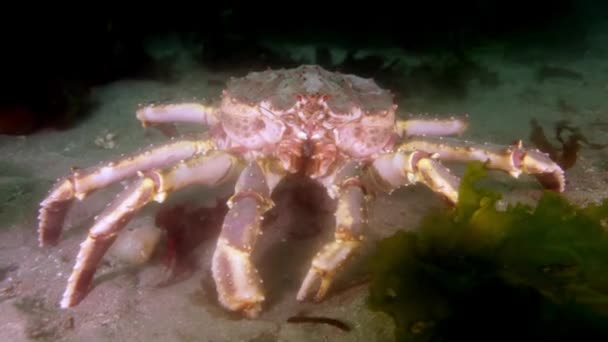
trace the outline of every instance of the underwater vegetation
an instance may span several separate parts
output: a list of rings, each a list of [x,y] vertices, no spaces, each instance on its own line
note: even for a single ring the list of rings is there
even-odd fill
[[[496,341],[532,338],[549,338],[553,340],[569,340],[583,336],[608,336],[608,220],[608,199],[583,207],[572,204],[560,194],[546,190],[535,206],[517,203],[504,206],[499,193],[482,186],[486,171],[481,162],[472,162],[467,168],[461,183],[459,205],[426,215],[416,231],[401,231],[381,241],[370,263],[372,275],[368,303],[371,309],[389,314],[396,325],[395,336],[397,341],[489,340]]]
[[[590,149],[599,150],[608,147],[608,144],[601,144],[592,142],[584,135],[579,127],[573,126],[568,120],[558,120],[554,125],[555,138],[562,146],[555,147],[547,138],[542,127],[535,118],[530,121],[531,128],[530,139],[537,148],[543,152],[547,153],[552,160],[553,160],[565,170],[572,168],[576,163],[578,155],[583,143]]]

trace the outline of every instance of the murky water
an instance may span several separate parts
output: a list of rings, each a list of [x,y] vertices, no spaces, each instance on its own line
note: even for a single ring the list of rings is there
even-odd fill
[[[0,340],[123,341],[148,340],[181,341],[385,341],[393,339],[394,322],[387,314],[371,311],[366,304],[369,280],[366,265],[377,241],[399,230],[414,230],[423,215],[446,205],[424,186],[417,185],[379,196],[370,206],[369,231],[361,252],[341,274],[324,302],[297,302],[296,294],[313,257],[324,243],[333,237],[331,200],[306,193],[314,188],[309,185],[288,187],[276,196],[277,208],[268,215],[254,258],[267,292],[261,315],[255,319],[245,319],[222,308],[217,300],[210,267],[222,213],[221,208],[210,209],[230,195],[231,185],[218,189],[192,188],[171,196],[166,203],[147,205],[125,229],[132,230],[143,224],[152,225],[160,209],[166,212],[170,221],[180,228],[171,233],[166,232],[148,261],[133,266],[109,254],[97,269],[92,290],[78,306],[64,311],[58,305],[81,243],[98,214],[126,184],[117,183],[76,202],[66,218],[63,235],[56,247],[38,247],[37,224],[38,206],[57,178],[67,175],[72,167],[85,168],[169,139],[158,130],[142,127],[134,115],[138,104],[156,101],[206,101],[217,99],[227,78],[248,71],[247,66],[221,71],[198,65],[191,59],[194,48],[168,36],[148,45],[158,59],[164,52],[175,57],[171,81],[124,78],[92,87],[89,100],[92,104],[84,118],[65,131],[48,128],[29,134],[0,136]],[[379,83],[394,90],[401,118],[416,112],[440,117],[468,113],[470,124],[462,139],[503,144],[522,139],[525,146],[534,147],[531,120],[537,120],[553,150],[560,157],[566,152],[573,163],[566,171],[566,197],[579,205],[608,197],[608,149],[601,146],[608,143],[608,20],[593,18],[577,45],[565,36],[561,45],[543,37],[533,40],[498,41],[456,53],[449,51],[414,53],[394,48],[368,48],[359,50],[359,56],[380,56],[392,69],[374,69]],[[509,201],[534,202],[542,191],[536,179],[525,174],[516,180],[501,172],[491,172],[495,185]],[[267,41],[265,47],[308,63],[321,62],[312,45]],[[556,136],[555,125],[566,120],[571,128],[561,132],[564,139],[576,131],[584,137],[576,154],[566,151]],[[343,46],[323,42],[336,64],[348,56]],[[167,273],[167,256],[172,252],[182,268]],[[197,132],[199,127],[178,123],[180,132]],[[457,175],[463,171],[463,165],[448,164]],[[207,234],[192,232],[201,222]],[[289,190],[302,196],[289,195]]]

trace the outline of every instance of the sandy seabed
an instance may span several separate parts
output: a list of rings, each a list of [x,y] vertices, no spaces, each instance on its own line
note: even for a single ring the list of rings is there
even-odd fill
[[[314,219],[322,231],[318,234],[298,234],[293,231],[310,229],[311,216],[297,210],[281,210],[278,218],[268,223],[255,255],[267,292],[267,299],[261,317],[252,321],[226,312],[218,305],[209,269],[215,240],[204,240],[192,251],[197,263],[192,275],[162,288],[157,285],[164,269],[157,257],[142,266],[128,267],[108,256],[98,270],[93,289],[80,305],[64,311],[58,305],[79,248],[94,217],[122,188],[121,184],[96,192],[70,210],[59,245],[49,248],[39,248],[37,240],[37,206],[57,178],[67,174],[71,167],[88,167],[166,140],[159,131],[142,128],[134,115],[138,104],[158,100],[174,102],[217,98],[221,90],[217,80],[224,81],[229,74],[196,68],[184,73],[178,82],[169,84],[151,81],[124,80],[93,90],[92,99],[95,105],[87,118],[74,128],[64,131],[43,131],[26,137],[0,136],[0,252],[0,341],[48,340],[71,341],[326,341],[384,341],[392,339],[393,323],[388,316],[368,310],[365,303],[368,289],[365,280],[365,257],[373,252],[374,242],[400,229],[414,229],[423,214],[444,204],[422,186],[404,188],[379,198],[372,205],[369,233],[363,251],[338,280],[327,299],[320,303],[300,303],[294,298],[313,255],[331,236],[332,213],[320,211]],[[468,112],[471,124],[463,139],[508,144],[519,138],[529,147],[530,119],[535,118],[553,139],[552,125],[559,120],[568,120],[594,141],[608,144],[608,49],[608,36],[597,33],[589,38],[592,43],[583,58],[558,60],[558,66],[581,74],[581,79],[557,77],[538,82],[537,73],[543,62],[522,63],[505,58],[499,47],[477,51],[473,55],[476,61],[497,73],[501,85],[490,89],[473,82],[465,99],[398,99],[401,113],[423,111],[441,116]],[[581,204],[608,197],[608,149],[590,149],[583,146],[575,166],[567,170],[566,197]],[[501,172],[492,172],[507,199],[533,202],[542,191],[534,179],[525,175],[516,181]],[[349,332],[330,325],[286,322],[289,317],[303,314],[338,319],[351,327]],[[199,189],[170,199],[177,203],[188,197],[208,204],[225,195],[230,189],[217,190]],[[126,229],[151,221],[159,205],[152,202]],[[455,172],[463,171],[456,165]]]

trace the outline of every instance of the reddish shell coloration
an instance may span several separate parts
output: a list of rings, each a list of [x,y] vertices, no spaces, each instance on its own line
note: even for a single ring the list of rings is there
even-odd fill
[[[330,110],[337,114],[349,115],[354,108],[358,108],[367,115],[384,114],[393,108],[393,94],[386,90],[379,87],[372,79],[364,78],[354,75],[331,72],[315,65],[305,65],[294,69],[267,70],[259,72],[252,72],[242,78],[233,78],[228,82],[227,91],[230,97],[238,101],[254,105],[263,101],[268,100],[273,110],[282,111],[290,109],[296,105],[298,95],[305,96],[323,95],[327,97],[327,104]]]
[[[393,95],[380,87],[372,80],[353,75],[328,71],[318,66],[305,65],[294,69],[268,70],[250,73],[244,77],[231,79],[223,95],[219,113],[219,120],[231,146],[237,146],[246,151],[256,151],[266,154],[272,154],[282,160],[285,168],[289,170],[306,169],[309,175],[323,175],[331,166],[333,162],[342,159],[368,159],[392,146],[395,135],[395,111],[397,107],[393,102]],[[310,164],[310,160],[323,160],[321,164]]]
[[[253,254],[257,241],[262,235],[262,221],[277,199],[273,194],[278,185],[289,180],[291,174],[308,177],[323,188],[334,203],[335,235],[316,252],[296,296],[298,300],[322,300],[327,294],[336,275],[361,246],[368,221],[368,203],[378,193],[389,193],[401,187],[421,183],[454,205],[458,202],[460,180],[441,161],[466,162],[475,160],[482,161],[487,168],[504,171],[516,178],[525,173],[536,176],[544,187],[562,192],[566,184],[563,170],[543,152],[524,148],[521,140],[510,146],[481,144],[446,136],[462,134],[467,124],[459,118],[433,119],[415,118],[396,120],[396,107],[391,93],[381,88],[371,79],[326,70],[318,66],[305,65],[297,68],[259,71],[229,81],[219,104],[209,105],[193,102],[143,106],[136,111],[137,118],[145,126],[181,122],[207,126],[210,134],[204,137],[184,137],[86,169],[76,169],[70,175],[60,178],[39,207],[39,242],[42,247],[58,243],[64,218],[75,199],[81,200],[94,191],[131,178],[132,182],[97,216],[77,255],[60,304],[63,309],[77,305],[90,290],[97,267],[117,235],[142,208],[152,201],[162,202],[172,193],[194,185],[214,187],[230,182],[235,188],[226,202],[227,208],[211,261],[211,272],[217,292],[218,302],[227,310],[238,311],[251,318],[261,313],[266,294]]]

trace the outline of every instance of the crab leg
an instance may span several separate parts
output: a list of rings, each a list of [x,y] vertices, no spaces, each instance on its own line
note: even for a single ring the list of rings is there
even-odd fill
[[[547,154],[535,149],[524,149],[521,140],[510,146],[487,144],[479,144],[447,138],[420,138],[403,144],[398,147],[398,151],[424,151],[428,153],[437,154],[439,159],[454,161],[470,161],[475,160],[486,162],[488,168],[506,171],[513,177],[517,178],[523,173],[534,175],[545,188],[561,192],[565,190],[565,181],[564,172],[560,166],[549,158]]]
[[[338,205],[335,213],[336,223],[334,241],[327,243],[316,255],[313,259],[309,270],[302,283],[296,298],[301,301],[306,299],[315,291],[314,300],[319,301],[325,297],[337,273],[355,253],[360,245],[363,238],[363,230],[367,222],[367,211],[366,204],[367,198],[359,177],[359,170],[352,164],[348,164],[341,171],[335,180],[339,184],[337,189]]]
[[[453,204],[458,201],[458,191],[460,179],[452,173],[434,157],[428,153],[420,151],[406,152],[402,151],[398,151],[393,153],[388,153],[378,157],[366,171],[364,175],[364,180],[366,188],[370,192],[390,192],[402,186],[417,183],[422,183],[438,194]]]
[[[213,149],[213,144],[209,141],[187,140],[180,140],[160,146],[151,148],[137,154],[125,157],[117,161],[108,162],[104,165],[93,167],[83,170],[75,170],[71,175],[59,180],[49,194],[42,202],[39,211],[39,242],[40,246],[56,244],[61,233],[62,223],[75,197],[81,201],[88,194],[96,190],[135,175],[139,171],[146,171],[152,169],[171,165],[179,161]]]
[[[217,123],[216,111],[216,107],[208,106],[198,103],[182,103],[178,104],[154,105],[143,106],[137,109],[136,114],[137,119],[141,121],[143,127],[147,127],[150,123],[154,124],[172,122],[185,122],[198,123],[209,126]]]
[[[457,135],[462,134],[466,129],[468,125],[467,120],[467,116],[465,116],[460,118],[452,117],[446,119],[432,118],[434,119],[414,118],[403,120],[399,120],[396,122],[397,132],[399,136],[419,136],[423,135],[434,136]]]
[[[354,254],[360,245],[363,238],[363,230],[367,223],[367,210],[366,205],[368,194],[379,191],[391,191],[401,186],[420,181],[455,204],[457,200],[459,179],[437,161],[424,152],[414,152],[410,153],[396,152],[380,156],[370,167],[362,171],[348,164],[335,179],[339,185],[337,190],[338,204],[336,212],[336,223],[335,240],[325,245],[315,257],[297,295],[297,300],[303,300],[307,298],[316,290],[314,298],[317,301],[324,299],[337,273]]]
[[[235,192],[228,202],[229,210],[225,218],[212,260],[212,273],[215,281],[220,303],[226,308],[233,311],[241,311],[247,316],[252,318],[257,316],[261,310],[261,304],[264,300],[262,281],[251,259],[251,254],[254,248],[258,237],[261,233],[260,228],[263,214],[273,206],[270,196],[273,185],[268,183],[267,176],[260,165],[256,162],[252,162],[242,172],[235,186]]]
[[[178,164],[172,168],[160,171],[151,171],[145,174],[141,174],[141,178],[125,189],[97,218],[86,239],[81,245],[76,261],[61,302],[61,308],[67,308],[76,305],[85,297],[98,264],[107,250],[115,240],[119,232],[140,209],[152,200],[163,201],[167,194],[192,184],[216,185],[230,178],[231,174],[239,168],[238,160],[229,154],[212,152],[206,155],[199,155]]]

